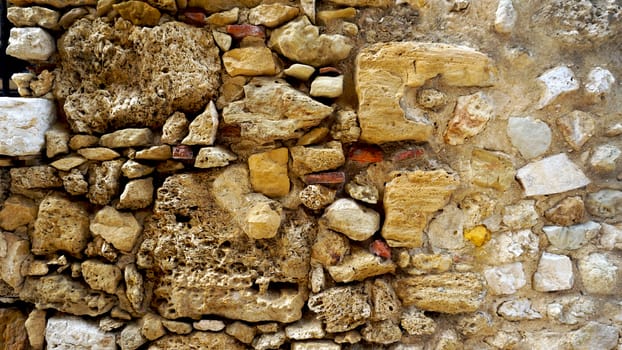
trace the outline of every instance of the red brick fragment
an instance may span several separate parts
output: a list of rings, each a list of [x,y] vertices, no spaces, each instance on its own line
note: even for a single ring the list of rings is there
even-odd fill
[[[383,152],[379,147],[371,145],[355,145],[351,148],[350,148],[348,157],[350,160],[362,163],[370,163],[381,162],[383,159]]]
[[[186,145],[178,145],[173,147],[172,158],[175,159],[182,159],[180,160],[189,159],[193,159],[193,151],[191,147]]]
[[[381,257],[385,259],[391,259],[391,249],[387,244],[387,243],[381,240],[374,240],[370,245],[370,252],[377,256]]]
[[[409,149],[401,151],[395,154],[393,158],[394,161],[400,161],[408,159],[417,158],[418,158],[424,155],[424,150],[420,148],[416,148],[414,149]]]
[[[330,172],[310,174],[304,176],[303,181],[307,184],[340,184],[345,182],[345,172],[336,171],[338,172]]]
[[[245,24],[235,24],[233,25],[227,25],[226,28],[227,33],[231,35],[235,39],[241,39],[247,36],[253,36],[262,38],[266,38],[265,30],[263,27],[255,25]]]

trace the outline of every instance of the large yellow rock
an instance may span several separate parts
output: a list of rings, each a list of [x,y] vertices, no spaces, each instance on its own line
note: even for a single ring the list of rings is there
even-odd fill
[[[401,42],[391,42],[389,43],[378,43],[362,49],[356,59],[356,72],[355,76],[356,88],[359,100],[359,120],[362,131],[361,140],[372,143],[381,143],[405,140],[427,141],[434,130],[434,125],[422,114],[416,114],[411,110],[407,112],[400,106],[400,100],[405,94],[408,88],[419,88],[428,80],[440,75],[440,83],[449,86],[487,86],[492,85],[495,70],[491,60],[484,54],[467,47],[433,43]]]
[[[230,50],[223,54],[223,63],[228,74],[232,76],[244,75],[249,76],[274,75],[278,72],[278,69],[273,58],[271,50],[265,47],[246,47]]]
[[[459,178],[455,175],[442,170],[428,171],[418,171],[408,172],[396,172],[392,174],[393,178],[386,186],[384,197],[385,220],[382,230],[382,235],[390,246],[397,247],[421,247],[423,231],[433,213],[447,205],[452,192],[459,186]]]
[[[266,195],[272,197],[280,197],[289,194],[290,184],[287,172],[288,156],[288,148],[279,148],[273,150],[252,155],[248,159],[250,174],[250,178],[253,189]]]
[[[135,25],[144,26],[154,26],[158,24],[160,19],[160,13],[157,9],[142,1],[133,1],[135,0],[113,5],[113,8],[118,11],[123,18],[130,21]]]

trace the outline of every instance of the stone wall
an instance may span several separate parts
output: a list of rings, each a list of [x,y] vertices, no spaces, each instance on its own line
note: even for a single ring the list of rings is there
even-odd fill
[[[13,0],[7,16],[13,24],[7,54],[29,62],[29,70],[12,76],[22,98],[0,97],[0,349],[394,349],[622,349],[621,251],[622,245],[622,115],[620,111],[622,8],[618,1],[398,0],[263,1],[259,0]]]

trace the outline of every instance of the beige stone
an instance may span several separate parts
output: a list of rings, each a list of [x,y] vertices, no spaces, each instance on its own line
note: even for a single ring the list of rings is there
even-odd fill
[[[123,175],[128,178],[132,179],[142,177],[151,174],[155,170],[154,167],[139,163],[133,160],[128,160],[122,165],[121,170]]]
[[[109,148],[101,147],[91,147],[89,148],[82,148],[78,150],[78,154],[89,160],[103,161],[112,160],[121,156],[119,153]]]
[[[395,272],[396,266],[390,259],[386,260],[371,253],[367,250],[361,249],[354,249],[351,254],[345,256],[345,258],[339,264],[325,267],[335,282],[345,283],[355,281],[362,281],[370,277]]]
[[[179,143],[186,135],[188,131],[189,122],[184,113],[180,112],[175,112],[167,119],[162,128],[161,142],[167,144],[173,145]]]
[[[141,26],[154,26],[158,24],[160,19],[160,12],[155,8],[145,2],[132,0],[113,5],[113,9],[117,11],[125,19],[131,21],[134,25]]]
[[[217,31],[213,30],[212,33],[215,42],[222,51],[227,51],[231,49],[233,39],[230,35]]]
[[[285,332],[286,336],[290,339],[302,340],[307,339],[320,339],[324,337],[326,333],[325,332],[322,325],[322,322],[316,318],[312,318],[310,319],[303,319],[285,327]]]
[[[35,97],[45,97],[52,89],[55,78],[54,74],[47,70],[45,70],[39,74],[36,79],[32,80],[30,84],[30,88],[32,92]]]
[[[59,27],[66,29],[68,28],[79,19],[89,14],[89,12],[86,8],[82,7],[73,8],[64,13],[60,18],[58,22]]]
[[[559,193],[582,187],[588,185],[591,181],[576,164],[571,161],[565,153],[560,153],[528,164],[519,169],[516,173],[516,177],[523,187],[526,196],[541,195]]]
[[[453,314],[469,312],[473,312],[477,310],[483,302],[486,291],[482,277],[475,273],[465,273],[447,272],[439,275],[429,275],[401,278],[395,282],[395,291],[405,306],[413,305],[422,310]]]
[[[236,341],[236,339],[224,333],[204,332],[197,331],[187,335],[168,335],[157,340],[149,345],[148,350],[186,349],[191,350],[216,350],[220,349],[243,350],[247,348]]]
[[[203,112],[199,115],[190,123],[188,136],[183,139],[181,143],[187,145],[211,145],[214,143],[219,123],[218,117],[218,112],[213,101],[210,101]]]
[[[516,172],[509,156],[500,152],[493,152],[481,149],[474,149],[472,152],[471,164],[472,172],[472,177],[471,182],[478,186],[493,188],[499,191],[506,191],[511,185],[515,183],[514,177]]]
[[[57,194],[50,194],[40,203],[37,218],[34,226],[34,230],[31,236],[32,252],[38,255],[43,255],[59,251],[63,251],[77,257],[81,256],[82,251],[86,246],[90,235],[88,230],[89,220],[88,213],[82,204],[78,202],[69,200]]]
[[[177,10],[177,4],[175,0],[148,0],[148,3],[154,7],[168,12],[176,12]]]
[[[365,341],[370,343],[385,344],[391,344],[396,342],[400,340],[402,335],[401,330],[397,324],[392,321],[388,320],[385,320],[377,322],[369,322],[362,328],[361,333],[362,336]]]
[[[11,190],[13,193],[20,194],[20,192],[32,189],[45,189],[54,188],[62,186],[62,182],[58,175],[58,173],[56,169],[50,166],[44,165],[37,166],[16,168],[11,168],[10,172],[11,182]]]
[[[73,151],[83,148],[94,146],[98,144],[99,140],[98,136],[89,135],[77,134],[73,135],[69,141],[69,146]]]
[[[109,264],[103,263],[97,260],[87,260],[81,263],[81,267],[82,275],[89,286],[95,290],[101,290],[109,294],[114,294],[118,284],[122,279],[121,271],[117,266]]]
[[[329,340],[323,340],[321,341],[316,341],[296,342],[292,342],[291,346],[291,350],[340,350],[341,346]]]
[[[88,183],[85,178],[82,172],[78,169],[74,168],[68,173],[61,176],[65,190],[72,195],[82,195],[88,193]]]
[[[274,75],[279,72],[274,59],[271,50],[265,47],[246,47],[231,50],[224,53],[223,56],[223,64],[228,74],[232,76],[244,75],[249,76]]]
[[[93,234],[101,236],[105,240],[121,251],[128,252],[132,251],[134,245],[142,229],[142,227],[131,213],[125,213],[119,212],[112,207],[106,206],[96,213],[90,225],[90,230]]]
[[[225,333],[234,337],[241,342],[245,344],[250,344],[254,338],[256,333],[255,328],[244,323],[239,321],[236,321],[226,326]]]
[[[85,158],[77,156],[69,156],[57,160],[49,164],[53,167],[59,170],[64,171],[70,171],[70,170],[83,164],[87,161]]]
[[[341,5],[345,6],[364,7],[388,7],[394,3],[390,0],[330,0],[330,2]]]
[[[233,7],[233,8],[220,12],[212,14],[207,18],[207,23],[217,26],[222,26],[235,23],[238,21],[240,11],[238,7]]]
[[[447,255],[439,254],[425,254],[417,254],[410,256],[410,262],[409,264],[412,268],[407,271],[411,274],[418,274],[441,273],[448,271],[452,266],[452,260],[451,256]]]
[[[36,350],[42,350],[44,345],[45,338],[46,320],[46,310],[41,310],[35,309],[31,311],[24,325],[25,325],[30,345]]]
[[[314,79],[311,84],[310,95],[316,97],[321,97],[336,98],[342,95],[343,91],[343,77],[344,76],[340,75],[335,77],[325,76],[320,76]]]
[[[180,334],[188,334],[192,332],[193,328],[191,324],[185,322],[162,319],[162,323],[165,328],[169,331],[173,333]]]
[[[400,320],[400,324],[405,331],[410,335],[415,336],[421,336],[433,334],[436,330],[437,326],[435,320],[425,315],[424,312],[414,307],[406,307],[402,312]]]
[[[87,196],[91,203],[102,205],[106,205],[118,194],[119,186],[119,182],[123,160],[112,160],[110,161],[104,161],[100,165],[92,163],[89,168],[89,189]]]
[[[341,143],[335,141],[331,141],[323,145],[307,147],[301,146],[297,146],[290,148],[291,156],[293,160],[292,165],[292,170],[296,173],[300,175],[338,168],[345,163],[345,157],[343,152]]]
[[[145,208],[151,205],[153,201],[153,195],[154,191],[153,178],[140,179],[129,181],[126,185],[120,197],[119,203],[117,205],[117,209],[131,209],[133,210]]]
[[[314,210],[318,210],[322,209],[327,206],[335,200],[336,191],[324,186],[320,185],[314,184],[305,187],[298,195],[300,200],[303,205],[310,209]]]
[[[280,348],[284,344],[286,340],[286,334],[282,331],[277,331],[272,333],[265,333],[260,335],[254,339],[252,345],[254,349],[259,350],[276,349]]]
[[[68,144],[70,135],[68,131],[63,128],[53,128],[46,131],[45,133],[46,155],[48,158],[52,158],[60,154],[64,154],[69,152]]]
[[[30,254],[30,245],[28,241],[10,233],[0,233],[0,263],[2,264],[0,267],[0,279],[7,283],[8,285],[17,290],[20,288],[24,280],[22,272],[26,260]]]
[[[382,235],[390,246],[399,247],[420,247],[423,242],[423,232],[432,214],[446,205],[452,193],[459,185],[459,178],[442,170],[429,171],[396,172],[392,174],[393,179],[386,185],[384,196],[385,219],[382,229]]]
[[[351,7],[347,7],[342,9],[334,10],[329,10],[319,11],[317,14],[317,20],[324,23],[328,23],[328,22],[340,19],[352,19],[356,16],[357,12],[355,8]]]
[[[313,26],[306,16],[303,16],[298,19],[291,21],[283,26],[275,29],[270,36],[269,47],[285,56],[293,61],[311,65],[317,67],[326,65],[337,62],[346,58],[349,54],[352,47],[349,39],[341,35],[333,34],[319,34],[319,27]]]
[[[294,18],[298,15],[299,11],[297,7],[288,6],[283,4],[276,3],[274,4],[262,4],[251,9],[249,13],[249,23],[256,25],[263,25],[270,28],[278,26]]]
[[[2,344],[5,349],[12,349],[20,350],[29,349],[28,344],[27,330],[25,329],[24,324],[26,318],[23,312],[17,308],[11,307],[8,307],[0,309],[0,344]]]
[[[476,135],[482,131],[485,127],[487,122],[493,117],[494,110],[488,97],[482,91],[471,95],[463,96],[458,97],[457,103],[454,112],[454,116],[449,122],[444,134],[444,138],[445,142],[451,145],[455,145],[464,144],[466,139]]]
[[[331,266],[340,263],[350,251],[350,245],[349,241],[345,236],[328,229],[321,224],[320,226],[311,251],[311,258],[325,266]]]
[[[436,43],[394,42],[392,43],[379,43],[363,48],[357,56],[355,81],[359,102],[359,120],[362,130],[361,139],[366,142],[377,143],[406,140],[426,141],[431,137],[433,130],[433,123],[421,114],[416,115],[412,109],[403,109],[400,104],[400,100],[405,94],[406,87],[415,88],[422,86],[430,79],[440,75],[440,82],[449,86],[487,86],[492,85],[495,69],[490,59],[485,55],[470,48]]]
[[[125,267],[124,272],[124,277],[126,288],[125,295],[131,306],[135,310],[142,310],[144,299],[145,301],[145,288],[144,279],[142,275],[134,264],[130,264]]]
[[[273,238],[277,233],[280,227],[282,219],[282,210],[280,204],[265,197],[257,194],[258,195],[246,196],[247,200],[250,202],[245,210],[245,214],[242,220],[242,227],[244,231],[250,238],[259,239]]]
[[[252,186],[255,191],[260,192],[270,197],[280,197],[289,194],[290,184],[288,174],[288,166],[289,154],[287,148],[279,148],[273,150],[252,155],[248,158],[248,162],[250,173],[250,179]]]
[[[352,240],[361,241],[366,240],[379,230],[380,226],[380,214],[373,210],[363,206],[350,199],[343,198],[336,201],[326,208],[322,217],[326,221],[326,225],[331,229],[342,233]]]
[[[313,66],[297,63],[295,63],[283,71],[284,74],[295,78],[303,81],[307,81],[315,72],[315,68]]]
[[[37,208],[35,204],[32,200],[22,196],[14,195],[5,200],[2,208],[0,211],[0,228],[5,230],[12,231],[23,225],[27,225],[33,222],[37,215]]]
[[[166,330],[162,322],[162,317],[152,313],[147,313],[139,320],[139,324],[141,328],[141,334],[149,340],[154,340],[160,338],[166,334]]]
[[[344,143],[350,143],[355,142],[360,138],[361,130],[359,126],[356,112],[350,109],[343,109],[336,112],[336,119],[334,123],[331,128],[331,135],[334,139],[339,140]]]
[[[153,134],[150,129],[144,128],[129,128],[115,131],[111,133],[102,135],[99,142],[101,146],[111,148],[138,147],[151,145],[153,142]]]
[[[221,146],[216,146],[212,147],[204,147],[200,149],[196,157],[195,161],[194,166],[198,168],[206,168],[223,167],[227,165],[232,161],[236,160],[237,156],[233,153],[225,148]]]
[[[6,48],[6,54],[22,60],[37,62],[40,61],[47,61],[56,50],[55,40],[53,36],[44,29],[37,27],[25,27],[21,28],[10,28],[9,44]]]
[[[585,214],[585,206],[582,198],[577,196],[575,197],[566,197],[552,207],[546,210],[544,214],[547,219],[555,224],[563,226],[569,226],[581,222]]]
[[[319,143],[327,137],[329,131],[327,127],[316,127],[308,132],[298,139],[296,145],[302,146],[306,146]]]
[[[332,333],[348,331],[355,328],[360,325],[364,324],[371,315],[371,308],[367,301],[368,297],[365,292],[364,286],[360,284],[351,284],[349,285],[333,287],[322,292],[309,297],[308,304],[309,309],[317,314],[318,319],[322,320],[325,325],[325,330]]]
[[[131,322],[126,325],[119,335],[117,342],[121,348],[121,350],[135,350],[143,345],[149,341],[142,334],[142,330],[138,322]]]
[[[21,7],[13,6],[7,9],[7,19],[16,26],[21,27],[28,27],[39,26],[48,29],[55,29],[59,19],[59,12],[54,10],[38,6],[26,7]]]
[[[135,159],[150,160],[166,160],[172,158],[172,151],[170,145],[160,145],[154,146],[136,152],[134,157]]]
[[[576,110],[557,119],[557,125],[566,142],[576,151],[580,150],[585,143],[592,137],[595,129],[595,122],[593,117],[588,113]]]

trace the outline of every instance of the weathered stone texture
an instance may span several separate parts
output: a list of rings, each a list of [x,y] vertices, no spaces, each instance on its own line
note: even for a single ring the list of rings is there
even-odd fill
[[[57,82],[54,89],[55,96],[65,103],[63,107],[70,125],[75,132],[102,133],[111,129],[131,126],[160,127],[172,113],[178,110],[195,113],[210,99],[215,96],[219,83],[217,73],[221,68],[217,48],[214,44],[210,33],[183,23],[174,21],[152,28],[139,28],[123,20],[113,27],[99,19],[93,21],[82,19],[72,26],[59,40],[59,50],[61,61]]]
[[[82,350],[115,350],[116,346],[114,333],[108,333],[99,329],[97,323],[76,317],[72,316],[56,316],[50,318],[45,329],[45,336],[47,343],[48,349],[61,350],[71,350],[75,349]]]
[[[0,97],[0,154],[4,155],[15,156],[32,155],[40,153],[45,143],[44,133],[49,129],[56,118],[56,111],[54,103],[46,99],[30,98],[18,98]]]
[[[26,318],[24,314],[17,308],[0,308],[0,350],[25,350],[29,349],[29,343],[24,325]]]
[[[371,307],[367,301],[367,296],[364,285],[359,284],[355,285],[341,286],[331,288],[318,294],[309,297],[308,305],[310,310],[318,314],[318,318],[323,321],[327,332],[342,332],[353,329],[358,326],[365,323],[371,315]]]
[[[203,332],[194,332],[186,336],[176,335],[168,335],[156,341],[149,346],[148,350],[186,349],[191,350],[218,350],[223,349],[240,350],[247,349],[244,345],[238,342],[235,338],[223,333]]]

